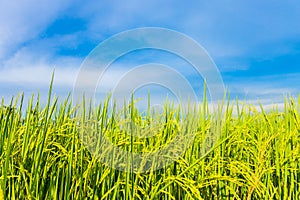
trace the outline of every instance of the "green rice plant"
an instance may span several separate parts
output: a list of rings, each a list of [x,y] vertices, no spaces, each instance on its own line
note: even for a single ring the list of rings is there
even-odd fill
[[[42,106],[39,95],[30,97],[26,106],[23,93],[5,104],[3,99],[0,105],[0,199],[189,199],[300,199],[300,95],[297,100],[292,98],[285,99],[283,112],[275,106],[270,110],[265,110],[263,104],[258,107],[237,101],[222,101],[215,110],[210,109],[204,92],[203,102],[197,105],[190,104],[186,107],[166,101],[162,113],[150,109],[150,93],[148,97],[148,107],[145,112],[138,109],[134,96],[119,110],[109,97],[97,106],[83,100],[82,105],[73,105],[69,96],[65,99],[60,99],[52,94],[51,84],[46,105]],[[96,140],[92,137],[83,137],[80,133],[82,125],[90,130],[96,138],[100,130],[115,146],[129,152],[152,152],[163,148],[175,140],[178,132],[194,135],[193,141],[186,141],[189,147],[169,165],[146,173],[132,173],[130,168],[135,161],[131,158],[127,160],[121,157],[112,159],[111,163],[123,161],[128,164],[128,171],[119,171],[100,161],[87,147],[86,142],[96,148],[101,144],[101,140]],[[149,163],[145,159],[144,163],[155,169],[160,164],[155,162]],[[138,134],[150,134],[152,137],[138,137]],[[177,153],[176,149],[169,156]]]

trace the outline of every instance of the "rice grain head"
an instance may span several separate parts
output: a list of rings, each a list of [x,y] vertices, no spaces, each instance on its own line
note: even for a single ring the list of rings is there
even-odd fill
[[[2,190],[0,186],[0,200],[4,200],[4,195]]]

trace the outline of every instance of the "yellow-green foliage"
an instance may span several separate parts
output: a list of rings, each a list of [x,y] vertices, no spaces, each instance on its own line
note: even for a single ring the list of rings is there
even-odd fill
[[[72,106],[68,99],[59,104],[56,98],[51,99],[49,94],[49,101],[45,106],[41,106],[38,98],[29,100],[28,106],[23,105],[23,98],[13,101],[6,107],[0,104],[0,200],[4,195],[9,199],[161,199],[300,199],[300,106],[293,99],[285,101],[283,112],[274,109],[270,111],[258,110],[254,106],[248,105],[241,106],[230,103],[223,107],[224,113],[215,121],[216,115],[208,111],[207,102],[188,110],[183,117],[183,109],[174,107],[170,103],[166,103],[164,113],[153,114],[149,112],[142,114],[131,104],[125,106],[123,110],[113,110],[109,112],[106,108],[107,102],[94,109],[86,105],[87,115],[82,117],[77,107]],[[165,168],[147,173],[132,174],[112,169],[92,157],[79,138],[79,129],[78,124],[92,120],[93,113],[97,118],[97,123],[114,144],[129,151],[143,152],[152,151],[160,148],[173,139],[177,131],[195,131],[195,141],[178,160]],[[153,123],[153,127],[147,131],[154,131],[157,135],[152,138],[132,138],[125,133],[131,129],[127,122],[134,122],[139,131]],[[201,154],[204,139],[213,133],[221,130],[221,134],[213,148],[205,154]],[[236,109],[237,113],[233,114]]]

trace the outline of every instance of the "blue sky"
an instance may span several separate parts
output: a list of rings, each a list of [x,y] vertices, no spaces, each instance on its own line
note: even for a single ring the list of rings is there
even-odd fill
[[[282,102],[283,96],[287,94],[297,95],[300,88],[300,2],[295,0],[278,1],[272,0],[236,1],[232,0],[192,1],[176,1],[164,0],[140,1],[136,0],[120,1],[113,0],[93,1],[68,0],[64,1],[56,0],[47,1],[25,0],[20,2],[12,1],[0,1],[0,96],[8,99],[22,90],[27,94],[38,91],[44,94],[47,90],[52,70],[56,69],[54,89],[56,93],[62,96],[71,91],[79,69],[82,62],[89,52],[101,42],[111,36],[125,30],[143,27],[162,27],[172,29],[183,33],[193,38],[206,49],[215,62],[221,73],[225,85],[232,95],[253,102],[259,99],[265,104]],[[142,52],[137,56],[129,58],[114,68],[110,75],[112,77],[122,75],[122,66],[137,65],[149,60],[164,63],[173,63],[177,59],[155,52],[148,52],[152,58],[147,57],[147,52]],[[196,84],[194,78],[190,77],[191,84]],[[106,79],[108,86],[110,77]]]

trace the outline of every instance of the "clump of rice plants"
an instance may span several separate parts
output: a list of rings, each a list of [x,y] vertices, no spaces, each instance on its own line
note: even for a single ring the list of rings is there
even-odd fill
[[[265,111],[262,105],[260,110],[252,105],[233,103],[228,101],[220,118],[222,126],[218,125],[213,119],[216,115],[209,110],[206,100],[200,105],[191,105],[192,109],[188,109],[182,118],[183,108],[166,103],[163,113],[154,113],[150,111],[145,114],[136,109],[133,102],[124,105],[123,110],[107,110],[108,99],[97,106],[86,104],[82,107],[74,106],[69,98],[58,101],[57,97],[52,97],[50,88],[48,101],[46,105],[42,107],[39,97],[32,97],[25,106],[23,94],[5,105],[3,100],[0,107],[0,198],[13,199],[300,199],[300,97],[297,102],[293,99],[285,100],[283,112],[275,108],[269,111]],[[176,131],[193,131],[194,139],[186,151],[168,166],[145,173],[132,173],[111,168],[101,162],[89,152],[80,135],[80,124],[94,125],[90,121],[97,119],[95,124],[111,141],[115,145],[127,151],[137,152],[139,151],[150,152],[163,147],[174,139]],[[202,153],[203,141],[216,130],[221,132],[218,139],[209,151]],[[137,132],[154,132],[156,136],[145,138],[131,137],[126,133],[133,130],[132,121]],[[84,112],[78,111],[84,107]],[[233,114],[236,109],[237,113]]]

